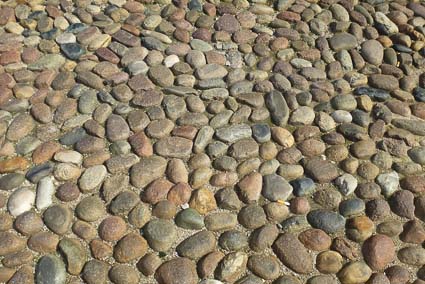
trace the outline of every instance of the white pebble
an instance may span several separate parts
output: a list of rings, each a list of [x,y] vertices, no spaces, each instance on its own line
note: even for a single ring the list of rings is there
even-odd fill
[[[65,150],[63,151],[58,152],[54,155],[54,159],[59,162],[67,163],[71,163],[76,164],[78,165],[82,163],[83,157],[79,152],[71,150]]]
[[[207,279],[202,281],[198,284],[223,284],[223,282],[217,280],[211,279]]]
[[[8,209],[11,215],[15,217],[20,215],[25,212],[30,210],[34,204],[35,200],[35,193],[29,189],[27,188],[20,188],[13,192],[9,198],[8,203]]]
[[[376,180],[377,182],[380,186],[382,190],[383,196],[387,197],[391,196],[394,192],[398,190],[399,186],[399,176],[397,172],[393,171],[389,173],[384,173],[379,175]]]
[[[164,60],[164,65],[169,68],[173,66],[174,65],[179,62],[179,59],[177,55],[174,54],[172,55],[167,56]]]
[[[357,187],[358,183],[357,179],[353,176],[349,174],[344,174],[340,176],[339,176],[335,181],[336,186],[338,187],[340,192],[345,196],[347,196],[353,193]]]
[[[52,180],[51,177],[43,177],[38,183],[37,188],[36,205],[37,209],[41,210],[46,208],[50,206],[52,203],[52,196],[54,193],[54,185]]]
[[[58,44],[75,43],[76,41],[76,36],[74,34],[70,33],[63,33],[56,37],[56,41]]]
[[[352,120],[352,116],[348,111],[342,110],[337,110],[332,113],[331,116],[335,121],[337,123],[350,123]]]

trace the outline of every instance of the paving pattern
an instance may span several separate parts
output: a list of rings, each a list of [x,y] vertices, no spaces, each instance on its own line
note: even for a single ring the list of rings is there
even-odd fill
[[[0,2],[0,283],[17,284],[154,284],[262,284],[388,284],[425,284],[425,172],[425,2],[396,0],[5,0]]]

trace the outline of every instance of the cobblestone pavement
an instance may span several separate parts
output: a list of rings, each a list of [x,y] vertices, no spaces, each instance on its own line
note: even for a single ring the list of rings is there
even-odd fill
[[[0,282],[11,284],[139,284],[221,284],[225,283],[256,284],[390,284],[425,284],[425,172],[425,2],[394,0],[6,0],[0,1]]]

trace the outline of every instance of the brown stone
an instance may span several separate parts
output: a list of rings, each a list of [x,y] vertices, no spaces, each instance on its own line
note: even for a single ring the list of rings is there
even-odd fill
[[[203,188],[196,191],[192,195],[192,197],[189,203],[190,207],[196,210],[201,214],[205,214],[217,208],[217,206],[215,198],[213,192],[205,188]]]
[[[308,161],[307,162],[305,166],[305,169],[308,174],[314,178],[317,182],[322,183],[326,183],[331,181],[337,177],[338,177],[338,170],[336,166],[328,161],[322,160],[319,158],[315,158]]]
[[[386,90],[391,91],[395,90],[399,88],[399,84],[398,79],[391,75],[376,74],[372,74],[368,79],[368,83],[373,87]]]
[[[136,93],[132,101],[135,105],[143,107],[146,107],[160,105],[162,101],[164,96],[163,93],[156,90],[147,90],[147,91]]]
[[[278,19],[284,20],[290,22],[297,22],[301,20],[301,16],[297,13],[289,11],[282,11],[284,12],[280,12],[277,16]]]
[[[246,176],[242,179],[239,181],[238,185],[243,202],[250,203],[256,202],[259,198],[261,194],[262,186],[262,178],[261,174],[255,172]]]
[[[147,254],[139,260],[137,264],[137,268],[146,276],[148,276],[153,275],[162,262],[160,258],[157,255],[153,253],[148,253],[150,254]]]
[[[240,25],[235,16],[231,15],[222,15],[215,23],[215,27],[217,31],[225,31],[231,33],[238,31],[240,27]]]
[[[6,103],[12,98],[13,94],[11,90],[6,87],[0,85],[0,106]]]
[[[130,262],[141,257],[146,253],[148,246],[146,240],[139,234],[134,233],[130,233],[124,237],[118,242],[114,248],[114,256],[115,260],[122,263],[126,262]]]
[[[48,253],[55,252],[58,244],[59,242],[59,237],[56,235],[52,233],[48,232],[40,232],[33,235],[32,235],[28,241],[28,246],[30,249],[40,253]]]
[[[46,103],[50,106],[53,107],[57,107],[57,108],[54,114],[53,121],[56,123],[61,123],[72,117],[77,111],[77,102],[75,99],[65,98],[63,97],[63,93],[59,92],[55,93],[54,92],[51,96],[50,93],[46,99]]]
[[[33,284],[34,282],[34,278],[33,267],[32,269],[31,265],[24,265],[13,275],[7,283],[10,284]]]
[[[368,284],[390,284],[390,282],[389,280],[384,273],[374,273],[370,278],[367,283]]]
[[[139,283],[140,277],[139,273],[133,268],[133,267],[122,264],[115,264],[109,271],[109,279],[115,284],[135,284]]]
[[[425,191],[425,177],[423,176],[408,176],[401,180],[400,184],[403,189],[408,190],[414,193],[420,193],[424,191]]]
[[[23,62],[27,64],[29,64],[35,62],[40,57],[41,53],[37,48],[33,47],[27,47],[23,49],[21,56]]]
[[[410,273],[408,269],[399,265],[395,265],[390,267],[385,270],[385,274],[389,280],[391,284],[405,284],[409,281],[410,277]]]
[[[139,91],[144,91],[154,89],[155,85],[144,75],[143,74],[139,74],[133,77],[128,81],[128,85],[132,90],[136,92]]]
[[[93,167],[91,166],[101,165],[111,158],[111,153],[104,149],[98,151],[96,151],[86,156],[83,161],[83,166],[86,168]]]
[[[4,256],[22,250],[25,246],[25,239],[21,238],[16,235],[9,232],[0,232],[0,256]]]
[[[374,270],[381,270],[385,268],[387,264],[393,261],[395,257],[395,247],[393,241],[388,236],[384,235],[374,235],[364,242],[362,249],[362,252],[365,260],[370,267]]]
[[[41,164],[48,161],[53,157],[55,153],[61,149],[61,148],[60,144],[54,141],[49,141],[42,144],[34,150],[32,157],[33,162],[36,164]]]
[[[123,44],[131,47],[140,46],[141,43],[139,38],[125,31],[121,30],[118,31],[112,35],[113,39]]]
[[[153,155],[153,148],[150,139],[141,131],[129,137],[129,142],[132,147],[133,150],[138,156],[143,157],[147,157]]]
[[[32,235],[42,230],[44,224],[40,216],[36,214],[37,213],[31,211],[27,211],[17,217],[14,223],[15,227],[17,231],[24,235]]]
[[[0,282],[5,283],[7,283],[12,277],[15,272],[15,269],[4,267],[0,267]]]
[[[338,252],[332,251],[326,251],[319,253],[316,259],[316,268],[322,273],[330,274],[331,273],[333,274],[338,272],[342,267],[343,263],[343,258]]]
[[[187,183],[188,181],[188,171],[184,163],[181,159],[173,159],[168,162],[166,173],[169,180],[174,183]]]
[[[1,161],[0,162],[0,172],[1,174],[5,173],[9,173],[27,169],[29,166],[29,161],[22,157],[13,157],[15,158],[8,159]]]
[[[66,182],[58,187],[56,191],[56,197],[62,201],[67,202],[72,201],[78,198],[80,194],[80,192],[78,186],[75,184],[70,182]]]
[[[72,229],[73,233],[77,235],[79,237],[84,240],[89,241],[95,238],[97,234],[97,232],[95,228],[89,223],[82,221],[78,220],[73,224]]]
[[[346,239],[341,237],[337,237],[333,240],[331,248],[332,249],[338,252],[343,256],[351,260],[355,259],[358,257],[359,253],[358,249],[353,245],[353,243]]]
[[[285,265],[296,272],[302,274],[306,274],[310,273],[313,269],[313,262],[312,255],[308,253],[306,249],[296,236],[290,233],[284,233],[275,241],[273,245],[273,249],[276,254],[282,262]]]
[[[405,190],[401,190],[396,192],[392,195],[389,203],[390,203],[391,208],[394,213],[402,217],[413,219],[415,215],[414,194],[409,191]]]
[[[195,263],[190,260],[186,258],[176,258],[162,264],[158,269],[155,274],[155,278],[159,284],[193,284],[197,283],[198,279]]]
[[[151,204],[155,204],[161,200],[163,200],[167,199],[167,195],[171,188],[172,188],[173,184],[167,180],[162,178],[156,180],[149,185],[143,192],[141,196],[143,201]]]
[[[42,123],[48,123],[52,121],[53,117],[52,112],[49,106],[43,103],[35,103],[31,108],[31,115],[38,121]]]
[[[0,214],[0,231],[7,231],[12,228],[13,222],[12,216],[7,213],[4,213]]]
[[[198,266],[198,270],[200,277],[205,278],[212,276],[218,265],[222,259],[223,259],[224,255],[223,253],[219,251],[215,251],[210,253],[204,257],[200,260]]]
[[[192,190],[192,188],[186,183],[178,183],[170,189],[169,193],[168,191],[167,199],[172,202],[176,205],[178,206],[189,202],[191,196]]]
[[[326,148],[325,144],[321,141],[317,139],[308,139],[301,142],[297,145],[297,147],[305,157],[312,157],[321,155],[325,150]]]
[[[20,62],[21,60],[20,52],[17,50],[11,50],[5,52],[0,55],[0,64],[2,65],[6,65]]]
[[[366,216],[358,216],[348,220],[346,228],[346,233],[349,238],[357,242],[361,242],[365,240],[370,237],[373,233],[375,228],[374,223]]]
[[[312,250],[319,251],[325,250],[329,248],[331,244],[332,239],[323,231],[319,229],[309,229],[299,234],[301,235],[298,236],[298,237],[305,247]]]
[[[33,256],[31,252],[28,250],[22,250],[24,251],[17,252],[13,254],[10,254],[4,257],[2,261],[3,265],[7,267],[18,267],[25,264],[31,264],[33,260]]]
[[[422,244],[425,240],[425,231],[421,223],[422,222],[420,222],[416,220],[414,220],[407,222],[404,226],[403,231],[400,235],[400,240],[407,243]]]
[[[303,215],[307,214],[310,210],[311,208],[308,199],[304,197],[294,197],[290,202],[290,211],[295,214],[299,215]]]
[[[376,153],[376,149],[375,142],[371,140],[363,140],[355,143],[351,145],[350,149],[353,155],[358,158],[361,159],[367,159],[369,158]]]
[[[183,126],[177,126],[172,130],[172,134],[175,136],[177,136],[192,140],[194,139],[197,133],[197,128],[189,125],[185,125]]]
[[[105,143],[103,139],[92,136],[87,136],[77,142],[75,147],[78,152],[85,154],[95,153],[96,152],[103,149],[105,147]]]
[[[92,254],[94,258],[101,260],[106,258],[112,256],[112,247],[108,244],[99,239],[95,239],[90,242],[90,249]]]
[[[116,54],[109,49],[104,47],[97,49],[96,52],[95,52],[97,56],[102,59],[108,61],[112,63],[117,64],[119,63],[120,59]]]
[[[99,235],[103,240],[108,241],[115,241],[121,239],[121,237],[125,234],[127,227],[125,222],[121,217],[115,216],[111,216],[104,219],[99,226]]]

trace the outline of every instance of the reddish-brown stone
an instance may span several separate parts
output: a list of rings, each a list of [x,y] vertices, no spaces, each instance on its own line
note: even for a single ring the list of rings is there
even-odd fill
[[[303,245],[309,249],[317,251],[322,251],[328,249],[331,245],[331,243],[332,239],[323,231],[319,229],[309,229],[299,234],[298,238],[303,244]]]
[[[170,189],[169,193],[168,191],[167,199],[172,202],[176,205],[181,205],[189,202],[191,196],[192,190],[188,183],[178,183]]]
[[[425,177],[423,176],[409,176],[405,178],[400,182],[401,187],[414,193],[420,193],[424,191],[425,191]]]
[[[370,267],[374,270],[381,270],[385,268],[387,264],[393,261],[395,257],[395,247],[392,239],[385,235],[378,234],[371,237],[365,241],[362,248],[362,252],[365,260]]]
[[[103,220],[99,226],[99,235],[103,240],[108,241],[116,241],[120,239],[125,233],[127,228],[125,221],[120,217],[116,216],[110,216]]]
[[[152,144],[149,138],[145,135],[143,131],[141,131],[129,137],[129,142],[133,149],[136,154],[141,157],[148,157],[152,155],[153,153],[153,149]]]
[[[142,200],[146,202],[151,204],[155,204],[161,200],[163,200],[167,199],[167,195],[173,185],[172,183],[165,179],[158,179],[153,182],[146,188],[142,194]]]

